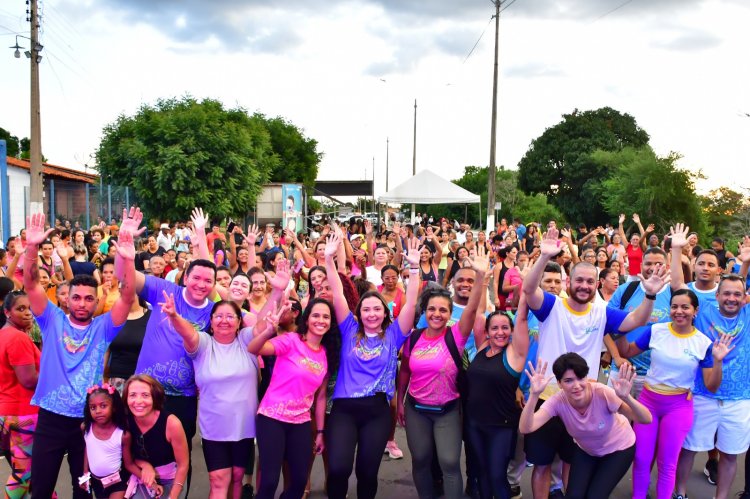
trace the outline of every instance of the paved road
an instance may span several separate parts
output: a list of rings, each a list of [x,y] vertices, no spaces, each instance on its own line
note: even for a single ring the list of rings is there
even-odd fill
[[[406,499],[417,498],[411,476],[411,463],[403,429],[399,428],[396,437],[406,456],[401,460],[391,460],[385,455],[381,467],[378,497]],[[193,484],[190,497],[200,499],[208,497],[208,478],[200,445],[200,440],[196,438],[194,442],[193,457],[194,467]],[[704,457],[698,456],[689,485],[689,494],[691,499],[712,499],[715,487],[708,484],[703,475]],[[312,481],[312,498],[325,498],[323,490],[323,470],[322,459],[317,458],[314,467]],[[632,490],[630,474],[628,473],[611,496],[612,499],[630,499]],[[66,499],[71,497],[68,486],[69,476],[65,461],[58,480],[58,491],[60,499]],[[744,484],[744,456],[738,461],[738,475],[732,489],[732,496],[741,490]],[[531,473],[530,467],[523,475],[522,491],[525,498],[532,498],[529,481]],[[9,470],[5,462],[0,467],[0,483],[5,483]],[[350,482],[350,498],[356,498],[356,488],[353,476]]]

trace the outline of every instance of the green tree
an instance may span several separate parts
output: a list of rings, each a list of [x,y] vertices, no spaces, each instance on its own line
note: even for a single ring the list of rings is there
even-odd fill
[[[710,191],[708,196],[701,196],[701,201],[708,227],[708,236],[715,237],[727,237],[733,229],[733,223],[742,212],[748,208],[748,204],[745,195],[729,188],[723,186]]]
[[[19,157],[20,145],[19,138],[13,135],[5,129],[0,128],[0,140],[5,140],[7,149],[7,155],[13,157]]]
[[[317,141],[305,136],[301,130],[293,124],[283,118],[279,117],[269,119],[260,113],[255,113],[253,117],[263,122],[269,134],[273,152],[277,159],[270,173],[270,181],[287,183],[296,182],[302,182],[307,188],[312,188],[317,177],[318,169],[323,153],[317,151]]]
[[[179,99],[162,99],[154,105],[143,105],[134,116],[119,116],[117,120],[104,128],[102,140],[96,154],[99,172],[107,182],[132,188],[148,216],[164,220],[186,219],[194,206],[201,206],[214,217],[243,216],[255,205],[256,198],[278,162],[272,151],[269,134],[263,121],[240,108],[226,110],[219,101],[208,99],[198,101],[191,97]]]
[[[699,197],[695,192],[694,182],[703,176],[675,166],[680,157],[677,153],[672,153],[666,157],[658,157],[649,146],[638,148],[627,148],[617,151],[596,151],[591,154],[591,159],[611,171],[611,176],[602,182],[597,196],[601,201],[610,218],[614,219],[621,213],[639,213],[644,223],[654,223],[659,231],[664,232],[676,222],[683,222],[699,233],[705,233],[705,222]]]
[[[607,214],[597,195],[601,182],[607,178],[610,172],[606,166],[593,161],[590,155],[594,150],[617,151],[627,146],[640,147],[648,144],[649,135],[639,127],[633,117],[606,107],[600,109],[563,115],[563,120],[532,141],[531,146],[519,163],[519,174],[518,185],[527,194],[541,193],[573,223],[584,222],[590,225],[600,223]]]

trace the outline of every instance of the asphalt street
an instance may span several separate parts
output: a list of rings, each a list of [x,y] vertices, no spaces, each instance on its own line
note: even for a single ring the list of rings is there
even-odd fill
[[[411,475],[411,462],[403,428],[397,428],[396,439],[404,453],[404,459],[392,460],[384,455],[380,471],[378,497],[406,499],[417,498]],[[201,448],[200,439],[195,437],[192,456],[194,466],[193,481],[190,497],[197,498],[208,498],[209,483]],[[691,499],[712,499],[715,488],[708,483],[703,474],[705,454],[697,458],[690,480],[688,491]],[[325,494],[323,489],[324,479],[322,459],[318,457],[314,463],[311,498],[324,498]],[[58,486],[57,491],[60,499],[71,498],[69,474],[67,470],[67,462],[63,460],[63,466],[58,478]],[[614,499],[630,499],[632,491],[630,472],[622,480],[615,491],[610,497]],[[732,488],[731,498],[744,487],[744,456],[738,460],[738,473]],[[531,468],[527,468],[522,481],[523,498],[532,498],[530,484]],[[2,462],[0,466],[0,483],[4,484],[9,473],[8,463]],[[356,483],[353,475],[350,480],[349,498],[356,498]],[[652,483],[655,483],[656,470],[654,470]]]

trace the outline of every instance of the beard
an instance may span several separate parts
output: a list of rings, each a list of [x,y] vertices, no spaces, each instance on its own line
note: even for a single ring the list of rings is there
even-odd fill
[[[577,303],[582,304],[582,305],[591,302],[595,295],[596,291],[594,290],[593,292],[589,293],[586,299],[585,300],[581,300],[578,296],[578,292],[571,292],[569,295],[570,298]]]

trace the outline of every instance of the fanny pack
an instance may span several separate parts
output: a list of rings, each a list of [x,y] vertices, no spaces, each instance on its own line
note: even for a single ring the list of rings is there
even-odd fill
[[[431,405],[419,403],[408,393],[406,397],[411,406],[418,412],[424,414],[440,415],[449,412],[457,407],[460,399],[455,399],[445,404],[439,405]]]

